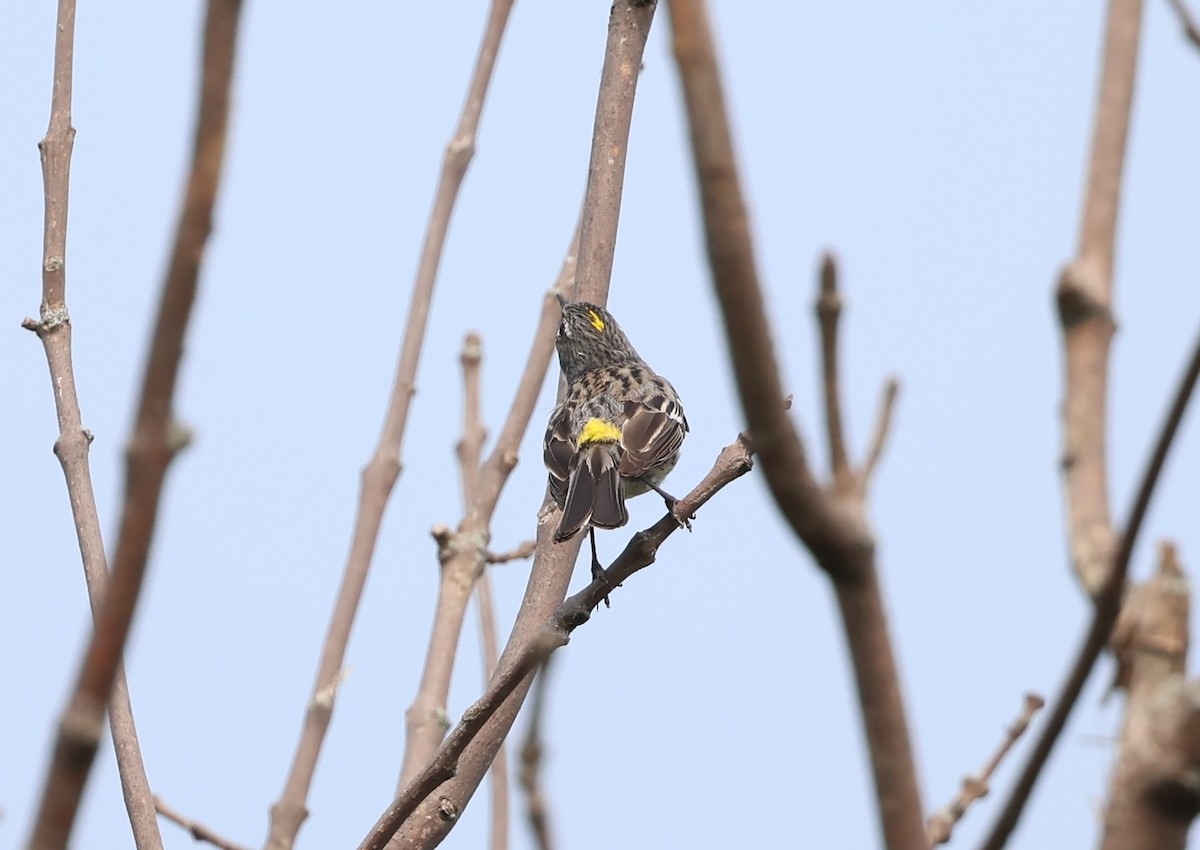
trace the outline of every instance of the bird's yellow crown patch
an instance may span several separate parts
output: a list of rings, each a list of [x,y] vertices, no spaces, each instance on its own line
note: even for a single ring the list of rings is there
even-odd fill
[[[593,443],[602,443],[619,442],[622,436],[621,429],[612,423],[598,418],[592,418],[584,426],[577,441],[577,447],[582,448]]]
[[[596,312],[590,309],[588,313],[594,328],[598,331],[603,332],[606,325],[602,317]]]

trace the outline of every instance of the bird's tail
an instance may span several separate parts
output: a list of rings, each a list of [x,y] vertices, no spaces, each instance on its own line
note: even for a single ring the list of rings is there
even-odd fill
[[[617,442],[591,443],[573,457],[568,489],[559,526],[555,534],[555,542],[562,542],[572,537],[588,524],[602,528],[617,528],[626,524],[628,517],[625,501],[624,483],[619,473],[619,451]]]

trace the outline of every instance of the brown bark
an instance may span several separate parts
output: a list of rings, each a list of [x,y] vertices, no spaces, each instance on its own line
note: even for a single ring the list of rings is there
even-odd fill
[[[817,308],[823,343],[826,416],[833,481],[824,489],[809,469],[804,448],[789,418],[778,402],[782,389],[761,293],[712,36],[702,0],[670,0],[675,55],[683,86],[714,286],[719,300],[741,401],[773,497],[780,512],[834,584],[853,665],[872,765],[884,843],[892,850],[926,847],[923,814],[897,671],[889,637],[876,568],[874,538],[865,517],[865,493],[879,450],[873,447],[863,468],[852,468],[846,455],[838,390],[836,331],[839,306],[833,262],[826,261]],[[888,388],[884,410],[888,411],[896,390]]]

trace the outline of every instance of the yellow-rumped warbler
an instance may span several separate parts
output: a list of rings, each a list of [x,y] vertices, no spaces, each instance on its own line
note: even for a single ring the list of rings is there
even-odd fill
[[[658,486],[677,463],[688,426],[679,396],[668,381],[654,372],[641,358],[611,315],[604,308],[585,302],[567,302],[559,296],[562,312],[556,343],[567,395],[551,415],[544,440],[544,461],[549,473],[549,490],[563,512],[554,540],[561,543],[588,526],[591,540],[593,578],[603,574],[596,551],[594,528],[621,528],[629,519],[624,499],[653,490],[663,497],[671,511],[676,500]]]

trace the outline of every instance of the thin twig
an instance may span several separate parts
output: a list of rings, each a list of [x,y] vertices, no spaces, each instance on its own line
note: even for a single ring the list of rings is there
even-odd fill
[[[1170,4],[1178,16],[1185,35],[1195,46],[1200,47],[1200,28],[1188,8],[1184,0],[1169,0]]]
[[[66,239],[70,163],[75,132],[71,124],[75,0],[58,0],[52,94],[48,131],[39,144],[44,186],[44,240],[42,270],[42,297],[38,320],[25,319],[22,326],[37,333],[43,344],[49,366],[59,430],[54,450],[64,471],[71,510],[86,574],[103,576],[108,570],[87,457],[92,435],[84,429],[73,373],[70,318],[66,302]],[[32,850],[59,850],[67,845],[82,794],[101,733],[101,718],[108,695],[108,688],[84,696],[78,685],[60,722],[51,763],[48,768],[28,847]]]
[[[482,421],[481,376],[482,346],[478,333],[468,333],[460,356],[464,391],[464,421],[463,434],[457,446],[463,484],[463,510],[468,513],[475,503],[481,454],[487,433]],[[491,850],[506,850],[508,845],[509,791],[506,752],[502,746],[491,769]],[[487,570],[481,570],[475,585],[475,591],[483,656],[485,685],[494,673],[499,654],[494,604]]]
[[[948,843],[954,827],[963,816],[972,803],[988,794],[991,776],[1007,754],[1024,733],[1035,715],[1045,704],[1044,698],[1030,692],[1025,696],[1023,708],[1019,716],[1007,730],[1003,740],[993,755],[979,772],[964,778],[959,794],[945,807],[930,817],[927,826],[930,846]]]
[[[606,303],[617,229],[619,202],[636,81],[655,8],[654,4],[635,0],[616,0],[611,11],[599,92],[588,183],[581,221],[575,296],[600,304]],[[415,795],[423,802],[413,818],[395,836],[389,847],[436,846],[457,821],[446,814],[461,812],[479,785],[513,723],[531,683],[531,676],[524,676],[506,691],[510,698],[494,710],[484,730],[456,762],[456,777],[441,789],[437,799],[425,799],[428,794]],[[538,514],[538,548],[525,597],[500,662],[500,670],[511,668],[511,658],[538,637],[545,621],[563,600],[579,550],[581,536],[557,545],[548,530],[557,512],[548,494]],[[487,484],[482,485],[480,498],[487,498]]]
[[[829,491],[819,485],[807,463],[804,448],[791,421],[778,404],[782,390],[758,277],[708,16],[702,0],[671,0],[669,5],[674,32],[674,51],[683,86],[714,285],[719,300],[741,401],[776,506],[821,567],[832,579],[855,674],[863,723],[867,735],[884,842],[890,850],[923,846],[926,840],[916,771],[876,566],[874,538],[866,517],[863,481],[837,482]],[[841,415],[827,410],[827,419],[836,424]],[[836,279],[826,275],[823,286],[829,290]]]
[[[412,819],[420,820],[426,837],[414,846],[434,846],[438,840],[432,830],[435,822],[421,817],[417,807],[428,798],[438,821],[456,822],[463,810],[442,786],[461,772],[461,763],[467,748],[516,691],[555,650],[567,643],[573,630],[587,621],[600,602],[633,574],[654,562],[660,545],[680,527],[678,515],[692,516],[725,486],[748,472],[753,466],[749,444],[743,435],[721,451],[712,469],[692,491],[650,528],[637,532],[603,576],[557,606],[526,643],[515,649],[510,645],[484,695],[471,706],[441,746],[432,762],[397,796],[359,846],[359,850],[378,850],[388,844],[401,825]]]
[[[1153,451],[1142,476],[1113,564],[1101,593],[1096,599],[1092,621],[1040,734],[992,830],[981,846],[981,850],[1001,850],[1015,827],[1044,765],[1076,703],[1085,683],[1108,640],[1118,616],[1129,563],[1143,520],[1163,466],[1200,374],[1200,333],[1198,333],[1189,362],[1173,397],[1172,403],[1155,443]]]
[[[548,809],[541,782],[541,767],[544,748],[541,739],[542,719],[546,697],[548,675],[551,665],[552,656],[544,662],[536,677],[526,734],[521,750],[520,782],[526,797],[527,816],[539,850],[554,850],[550,831]]]
[[[222,837],[206,826],[186,817],[166,804],[159,796],[153,796],[153,802],[156,812],[164,818],[176,824],[188,832],[195,841],[210,844],[222,850],[246,850],[243,846]]]
[[[523,560],[532,557],[536,551],[536,541],[532,540],[526,540],[513,549],[498,553],[489,551],[485,553],[486,561],[490,564],[500,564],[507,563],[514,560]]]
[[[272,807],[266,850],[290,850],[307,813],[306,801],[332,712],[332,703],[317,699],[339,675],[380,530],[384,510],[401,470],[401,450],[436,278],[453,208],[475,148],[475,137],[501,41],[513,0],[493,0],[461,115],[445,151],[442,170],[427,228],[410,300],[408,320],[384,425],[376,448],[362,472],[357,513],[349,554],[329,625],[298,745],[280,798]]]
[[[899,392],[899,383],[896,377],[888,377],[880,404],[873,436],[864,462],[860,473],[860,477],[864,485],[868,484],[872,478],[885,446],[890,430],[895,403]]]
[[[509,843],[509,809],[510,789],[506,748],[502,745],[497,752],[490,771],[491,805],[491,850],[506,850]],[[484,663],[484,683],[489,682],[497,667],[499,654],[495,609],[488,570],[483,570],[477,580],[475,590]]]
[[[835,481],[841,481],[851,474],[847,458],[840,401],[837,335],[842,301],[837,289],[837,270],[836,259],[832,253],[825,253],[821,261],[819,294],[815,304],[821,340],[822,370],[830,469],[831,474]]]

